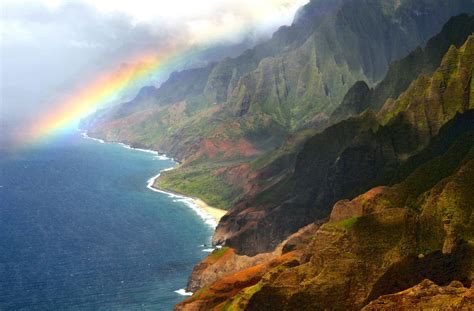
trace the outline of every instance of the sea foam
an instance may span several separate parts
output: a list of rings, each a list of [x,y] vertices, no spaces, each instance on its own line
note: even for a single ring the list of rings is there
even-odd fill
[[[98,142],[102,144],[106,143],[105,142],[104,140],[88,136],[87,131],[81,131],[81,135],[83,138],[93,140]]]
[[[156,175],[147,180],[147,188],[153,191],[168,195],[168,197],[173,198],[175,202],[180,202],[184,204],[191,209],[209,226],[214,229],[217,227],[217,223],[213,216],[209,214],[204,210],[197,205],[192,198],[187,197],[169,192],[158,189],[153,187],[154,184],[157,178],[160,178],[161,172],[168,171],[173,169],[173,167],[162,170]]]
[[[176,290],[175,293],[176,293],[183,296],[190,296],[194,293],[190,292],[188,292],[184,289],[178,289],[180,290]]]

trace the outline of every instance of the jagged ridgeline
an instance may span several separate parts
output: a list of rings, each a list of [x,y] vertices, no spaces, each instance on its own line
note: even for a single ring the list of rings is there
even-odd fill
[[[220,224],[215,237],[232,237],[225,243],[246,254],[259,252],[279,238],[280,230],[290,232],[291,225],[302,226],[301,217],[329,216],[325,223],[312,223],[284,240],[274,251],[253,266],[211,279],[208,272],[217,271],[233,262],[245,262],[247,256],[236,257],[231,248],[193,278],[206,274],[207,283],[190,298],[177,306],[178,310],[392,310],[396,304],[408,309],[423,309],[470,310],[474,304],[471,285],[474,274],[474,224],[472,215],[474,199],[474,89],[472,82],[474,63],[474,35],[470,35],[460,47],[451,46],[431,75],[420,74],[397,99],[388,100],[377,114],[370,111],[335,124],[308,139],[296,157],[296,167],[283,187],[276,185],[275,192],[285,190],[290,194],[278,205],[245,205],[231,211]],[[353,196],[352,200],[339,200],[338,196]],[[328,209],[323,208],[327,199]]]
[[[283,134],[321,121],[338,106],[347,90],[358,80],[364,80],[370,86],[382,79],[390,63],[404,56],[419,45],[423,46],[430,37],[437,33],[451,16],[464,12],[474,12],[474,4],[469,0],[432,0],[428,1],[410,0],[403,1],[393,0],[314,0],[299,10],[292,25],[278,30],[271,39],[245,52],[239,57],[227,59],[203,68],[198,68],[172,74],[169,80],[157,89],[146,88],[132,101],[106,111],[101,111],[91,122],[90,133],[112,140],[124,141],[157,149],[181,160],[186,159],[204,147],[198,144],[203,137],[213,141],[226,139],[235,142],[242,138],[253,146],[258,153],[272,149],[281,143]]]
[[[299,228],[317,219],[322,219],[328,216],[334,203],[342,199],[352,198],[376,185],[393,183],[399,165],[425,147],[438,132],[441,127],[458,113],[473,108],[471,79],[472,75],[472,51],[473,37],[471,36],[459,50],[453,45],[447,52],[437,70],[430,76],[420,75],[397,100],[388,100],[382,109],[376,114],[370,110],[357,116],[337,123],[310,138],[303,144],[295,157],[293,170],[283,170],[283,175],[272,166],[274,162],[279,161],[278,157],[260,170],[260,178],[256,180],[264,186],[254,195],[249,195],[241,202],[221,221],[214,238],[216,243],[225,243],[246,254],[253,254],[273,249],[280,241]]]
[[[292,169],[292,162],[296,152],[293,141],[302,141],[316,130],[327,126],[327,117],[341,102],[345,93],[356,80],[362,79],[371,86],[382,77],[390,62],[408,53],[437,33],[450,16],[462,12],[474,12],[473,2],[467,1],[431,1],[312,1],[300,10],[291,26],[282,28],[273,35],[272,39],[253,48],[236,58],[230,58],[216,64],[173,74],[160,88],[148,87],[143,89],[135,100],[97,114],[89,120],[90,135],[158,150],[183,161],[183,165],[177,170],[162,175],[159,187],[203,198],[213,206],[229,209],[242,199],[247,192],[259,192],[261,187],[251,180],[262,166],[266,166],[266,173],[273,176],[283,168]],[[466,27],[459,25],[460,37],[466,32]],[[408,80],[414,80],[416,74],[406,74]],[[271,166],[265,165],[273,159],[278,159]]]
[[[406,291],[392,297],[387,295],[407,289],[424,297],[436,293],[447,292],[457,307],[464,307],[462,298],[474,275],[474,230],[472,221],[474,161],[474,109],[472,77],[474,64],[474,0],[313,0],[300,9],[291,25],[280,28],[271,38],[238,56],[202,67],[175,73],[159,87],[144,87],[133,101],[99,112],[86,121],[90,135],[159,150],[182,161],[178,168],[162,174],[154,186],[202,198],[211,205],[229,210],[217,227],[212,242],[227,246],[212,254],[196,267],[188,287],[197,293],[176,308],[187,310],[266,310],[377,309],[377,305],[401,299],[412,308],[425,307],[420,301],[406,302]],[[441,296],[438,305],[455,306]],[[420,281],[427,277],[443,287]]]
[[[359,81],[352,86],[346,94],[342,102],[334,112],[331,117],[331,121],[334,122],[360,113],[369,107],[377,112],[389,98],[396,99],[401,93],[407,89],[411,82],[421,74],[429,75],[433,73],[439,65],[444,55],[452,45],[459,47],[464,43],[468,35],[474,33],[474,19],[467,14],[463,14],[449,20],[440,33],[428,41],[425,48],[417,48],[406,57],[400,60],[393,62],[389,67],[388,72],[383,80],[371,90],[365,81]]]

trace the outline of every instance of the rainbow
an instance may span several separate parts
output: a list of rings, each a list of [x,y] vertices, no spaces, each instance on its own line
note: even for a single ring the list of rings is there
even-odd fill
[[[103,73],[83,87],[78,89],[66,98],[51,106],[53,108],[41,113],[39,117],[26,128],[16,139],[17,143],[22,147],[33,146],[46,142],[51,138],[57,137],[76,129],[80,120],[117,99],[118,95],[127,90],[130,85],[146,85],[150,76],[159,75],[167,68],[173,68],[199,49],[203,49],[208,46],[236,33],[243,32],[254,27],[263,21],[266,16],[262,15],[260,20],[256,20],[254,24],[250,23],[239,29],[223,29],[219,34],[196,46],[182,46],[176,45],[168,47],[165,51],[137,55],[124,62],[137,65],[127,69],[120,69]],[[301,0],[302,4],[307,0]],[[261,10],[263,14],[266,10]]]
[[[49,139],[78,128],[77,127],[79,120],[92,113],[107,103],[111,102],[119,93],[123,91],[132,84],[136,84],[145,83],[150,74],[157,72],[165,66],[170,64],[182,58],[188,53],[187,51],[179,52],[175,50],[171,53],[158,55],[152,54],[139,55],[129,59],[127,63],[136,64],[127,68],[122,68],[109,72],[103,73],[85,86],[72,93],[69,97],[52,106],[55,107],[43,115],[42,115],[25,130],[21,132],[17,140],[26,145],[33,145],[40,144]]]

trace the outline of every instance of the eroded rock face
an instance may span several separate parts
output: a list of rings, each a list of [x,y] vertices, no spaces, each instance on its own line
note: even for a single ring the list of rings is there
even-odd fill
[[[361,216],[376,212],[378,205],[375,203],[378,196],[382,194],[387,187],[380,186],[372,189],[351,201],[347,200],[343,200],[336,202],[331,213],[330,218],[331,221],[340,221],[351,218],[356,217],[361,217]]]
[[[225,249],[218,250],[211,254],[206,258],[194,267],[193,271],[188,283],[187,290],[193,292],[194,292],[205,286],[213,283],[219,279],[233,273],[262,263],[276,257],[278,252],[264,253],[253,257],[245,256],[240,256],[235,253],[235,250],[228,248],[223,248]]]
[[[453,281],[447,286],[442,287],[425,278],[420,284],[398,293],[389,295],[384,295],[373,301],[361,310],[367,311],[386,310],[472,310],[474,307],[474,287],[466,288],[460,281]]]
[[[421,75],[397,100],[389,100],[377,115],[369,111],[357,117],[340,122],[315,135],[306,142],[296,158],[294,171],[289,174],[254,197],[246,198],[224,217],[217,228],[213,241],[218,244],[223,244],[233,247],[241,254],[253,255],[271,250],[286,237],[307,224],[329,216],[334,204],[342,199],[351,199],[377,185],[384,184],[391,184],[391,175],[399,166],[422,151],[439,132],[441,128],[458,114],[474,109],[472,78],[474,43],[474,36],[470,36],[462,47],[458,49],[452,46],[443,59],[440,66],[431,77]]]
[[[264,274],[273,269],[280,266],[289,267],[299,264],[297,252],[290,252],[272,259],[268,261],[228,275],[219,279],[210,285],[205,287],[198,291],[191,297],[176,306],[174,310],[188,310],[193,311],[214,309],[219,311],[233,297],[243,290],[257,286]]]
[[[474,176],[474,132],[471,121],[467,126],[460,120],[463,129],[447,149],[434,146],[427,152],[432,157],[420,162],[415,170],[395,186],[374,188],[351,201],[340,202],[329,221],[321,226],[311,228],[299,239],[295,237],[284,246],[289,252],[271,260],[224,277],[207,286],[181,305],[186,310],[202,310],[230,308],[249,310],[358,310],[381,297],[398,293],[429,279],[440,285],[446,285],[456,279],[469,287],[474,277],[474,258],[472,213]],[[461,295],[460,307],[471,294],[449,289],[439,293]],[[433,298],[434,304],[441,296],[434,290]],[[452,139],[453,129],[442,134]],[[452,283],[451,287],[458,287],[460,283]]]
[[[272,252],[262,253],[252,257],[243,255],[238,255],[234,249],[226,247],[216,250],[194,267],[192,274],[189,279],[187,289],[189,291],[194,292],[202,288],[215,282],[219,279],[237,272],[272,260],[284,254],[301,249],[312,237],[314,233],[321,224],[321,223],[306,226],[299,230],[277,246]]]
[[[262,254],[252,257],[237,255],[234,249],[226,248],[215,251],[195,267],[188,283],[188,290],[196,292],[193,296],[176,307],[176,310],[208,310],[213,308],[222,304],[232,303],[235,301],[230,302],[236,294],[239,294],[239,300],[234,302],[242,308],[255,289],[260,287],[260,281],[265,274],[276,267],[283,269],[299,265],[301,259],[302,251],[309,243],[320,226],[320,224],[310,224],[297,232],[284,241],[272,252]]]

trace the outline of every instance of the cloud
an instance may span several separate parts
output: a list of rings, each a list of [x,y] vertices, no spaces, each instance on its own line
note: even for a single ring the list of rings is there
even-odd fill
[[[94,77],[98,73],[118,67],[140,53],[181,50],[194,45],[200,45],[212,42],[237,42],[251,30],[260,34],[272,32],[279,25],[291,22],[293,14],[300,5],[304,4],[308,0],[210,0],[206,1],[184,0],[96,0],[92,1],[40,0],[2,0],[1,5],[0,29],[2,40],[0,40],[1,62],[0,66],[2,115],[23,115],[47,106],[55,95]]]

